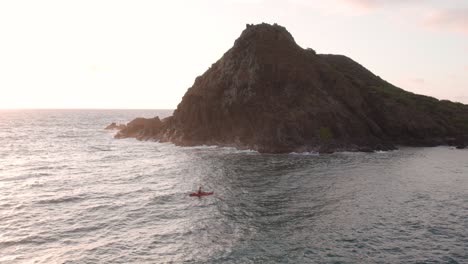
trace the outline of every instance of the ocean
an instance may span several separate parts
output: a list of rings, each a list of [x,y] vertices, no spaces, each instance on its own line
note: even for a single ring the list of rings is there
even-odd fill
[[[314,153],[298,153],[271,155],[214,146],[180,147],[167,143],[129,139],[115,140],[113,131],[103,130],[111,122],[127,122],[136,117],[168,116],[173,111],[165,110],[0,110],[0,263],[468,263],[468,150],[459,150],[449,147],[419,148],[400,147],[397,151],[370,153],[340,153],[321,155]],[[206,191],[214,191],[214,195],[199,198],[188,196],[200,186]]]

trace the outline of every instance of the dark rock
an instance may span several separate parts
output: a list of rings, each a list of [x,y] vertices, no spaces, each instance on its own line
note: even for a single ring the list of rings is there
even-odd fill
[[[115,129],[117,128],[117,124],[114,122],[113,122],[104,129],[108,130]]]
[[[458,136],[456,137],[448,138],[446,141],[449,146],[454,146],[458,149],[465,149],[468,145],[468,136]]]
[[[118,125],[114,122],[112,123],[105,128],[107,130],[114,130],[112,129],[120,130],[124,129],[126,126],[123,124],[118,124]]]
[[[162,126],[162,121],[158,118],[160,117],[150,118],[151,119],[143,118],[137,118],[128,123],[126,126],[115,135],[115,138],[128,138],[130,137],[140,139],[140,140],[145,139],[150,139],[155,137],[159,133]]]
[[[462,104],[414,94],[403,90],[381,79],[350,58],[340,55],[317,54],[313,49],[303,49],[296,44],[291,34],[283,27],[276,25],[261,24],[248,26],[230,49],[201,76],[197,77],[193,85],[186,93],[172,116],[157,124],[151,132],[144,126],[127,126],[128,132],[120,131],[127,136],[135,135],[139,138],[152,138],[184,145],[212,144],[254,149],[260,152],[276,153],[310,151],[326,153],[337,151],[366,151],[394,149],[396,144],[422,146],[447,144],[446,138],[468,135],[468,107]]]

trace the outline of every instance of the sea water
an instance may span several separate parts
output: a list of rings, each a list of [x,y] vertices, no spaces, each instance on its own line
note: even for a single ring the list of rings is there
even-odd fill
[[[424,148],[401,148],[395,151],[376,153],[339,153],[324,155],[313,153],[299,153],[271,155],[214,146],[178,147],[168,143],[130,139],[117,140],[113,138],[114,131],[103,130],[111,122],[127,122],[136,117],[168,116],[172,112],[167,110],[0,110],[0,263],[344,263],[468,263],[468,151],[446,147]],[[200,198],[187,196],[200,186],[206,191],[214,191],[214,195]]]

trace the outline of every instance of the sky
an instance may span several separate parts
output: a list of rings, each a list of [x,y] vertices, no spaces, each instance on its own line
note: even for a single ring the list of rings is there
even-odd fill
[[[314,49],[319,53],[343,54],[353,59],[384,79],[406,90],[438,98],[468,103],[468,1],[464,0],[271,0],[184,0],[159,1],[153,0],[0,0],[0,108],[97,108],[126,109],[174,109],[197,76],[202,74],[230,48],[247,24],[276,23],[286,27],[301,47]]]

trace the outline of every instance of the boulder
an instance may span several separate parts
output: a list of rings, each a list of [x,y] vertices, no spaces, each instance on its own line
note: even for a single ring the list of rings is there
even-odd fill
[[[130,137],[140,139],[140,140],[154,138],[160,131],[162,124],[161,120],[157,117],[151,118],[140,118],[135,119],[130,122],[121,130],[115,135],[115,138],[128,138]]]
[[[125,128],[126,126],[123,124],[117,124],[114,122],[112,123],[105,128],[107,130],[121,130]]]

